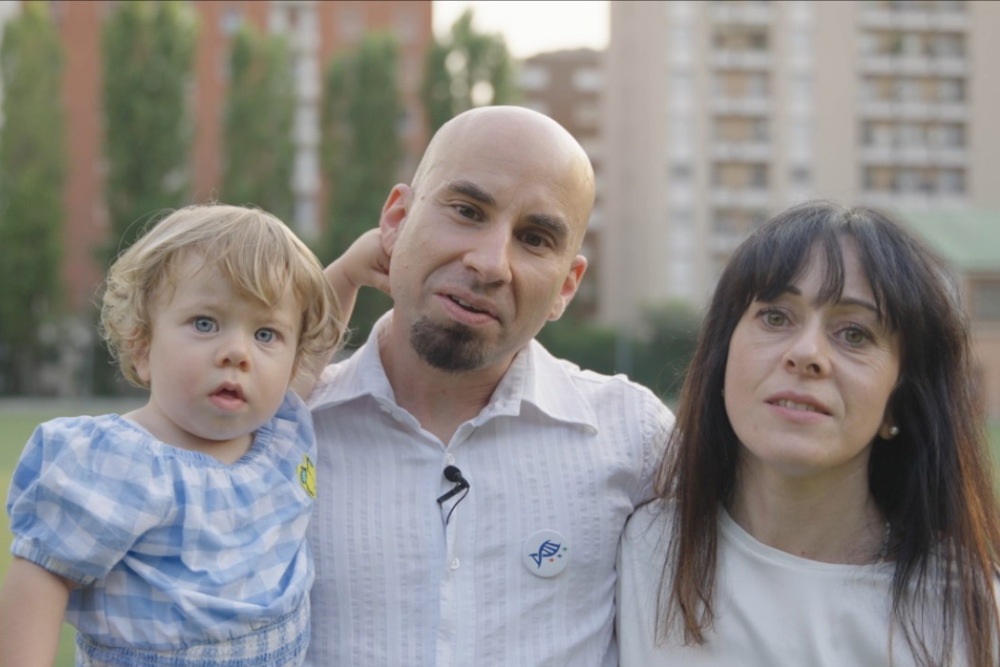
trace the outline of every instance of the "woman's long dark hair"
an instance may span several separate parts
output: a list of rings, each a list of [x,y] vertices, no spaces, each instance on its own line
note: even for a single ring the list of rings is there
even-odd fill
[[[845,236],[854,240],[861,263],[867,272],[879,315],[900,336],[900,377],[887,408],[901,432],[890,441],[875,437],[869,464],[869,491],[893,527],[891,556],[895,565],[892,593],[892,612],[919,664],[948,664],[957,629],[963,633],[971,664],[996,666],[1000,619],[993,590],[1000,547],[1000,521],[979,401],[976,395],[968,331],[957,288],[945,267],[902,227],[876,211],[864,208],[847,209],[828,202],[813,202],[788,209],[753,232],[732,255],[715,289],[680,397],[676,427],[658,472],[657,495],[671,499],[674,525],[661,580],[658,632],[660,639],[680,629],[685,643],[703,644],[715,617],[713,608],[720,508],[731,505],[737,481],[738,440],[727,416],[722,395],[729,345],[734,329],[753,299],[774,300],[804,272],[815,247],[823,254],[827,272],[820,299],[837,300],[844,285],[844,267],[840,242]],[[935,606],[940,608],[941,636],[923,638],[919,623]],[[944,588],[933,584],[932,556],[941,560],[933,572],[944,572]]]

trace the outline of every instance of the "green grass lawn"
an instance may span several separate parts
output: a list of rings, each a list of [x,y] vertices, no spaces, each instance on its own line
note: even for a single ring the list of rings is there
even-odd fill
[[[118,411],[122,413],[134,405],[124,404],[120,406],[102,405],[95,411],[94,406],[68,405],[36,408],[20,401],[15,408],[0,405],[0,488],[4,505],[11,476],[22,448],[37,424],[57,416],[72,416],[80,414],[93,414]],[[64,624],[55,667],[73,667],[73,629]],[[4,510],[0,515],[0,580],[6,571],[11,559],[9,552],[10,537],[7,514]],[[1000,465],[1000,424],[988,429],[995,460]]]

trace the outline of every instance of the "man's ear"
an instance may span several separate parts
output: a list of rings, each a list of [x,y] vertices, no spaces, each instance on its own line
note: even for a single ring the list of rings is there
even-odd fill
[[[558,295],[548,316],[548,321],[553,321],[559,319],[563,314],[577,291],[583,276],[587,267],[587,261],[584,256],[578,254],[573,260]]]
[[[397,184],[391,191],[383,207],[379,222],[381,242],[386,253],[391,257],[392,251],[407,218],[412,201],[412,190],[406,184]]]

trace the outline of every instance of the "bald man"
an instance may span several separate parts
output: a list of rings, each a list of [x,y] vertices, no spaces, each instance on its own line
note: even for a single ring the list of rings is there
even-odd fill
[[[456,116],[434,136],[410,186],[398,184],[390,192],[379,221],[381,241],[390,258],[389,283],[394,304],[352,359],[327,368],[310,399],[319,445],[316,506],[310,529],[317,576],[312,595],[312,637],[308,661],[317,667],[535,666],[605,666],[617,664],[614,624],[615,558],[624,523],[635,507],[650,498],[654,466],[674,418],[652,393],[620,376],[604,377],[555,358],[533,339],[547,321],[559,318],[577,291],[588,263],[579,253],[594,197],[593,171],[583,149],[560,125],[540,114],[520,107],[485,107]]]

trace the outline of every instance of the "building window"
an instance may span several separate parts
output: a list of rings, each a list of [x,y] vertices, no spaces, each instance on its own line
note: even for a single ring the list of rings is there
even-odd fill
[[[919,80],[908,78],[900,78],[895,83],[895,100],[906,102],[918,101],[921,97],[920,84]]]
[[[937,91],[939,100],[947,102],[957,102],[965,100],[965,88],[963,79],[941,79],[938,83]]]
[[[768,36],[766,32],[754,32],[748,34],[748,46],[750,50],[757,51],[766,51],[768,48]]]
[[[219,24],[220,30],[225,36],[229,37],[237,30],[243,19],[241,10],[237,7],[226,7],[222,13],[219,20]]]
[[[937,184],[937,188],[940,193],[945,194],[960,194],[964,192],[965,188],[963,171],[959,169],[943,169],[938,173]]]
[[[752,136],[752,140],[758,142],[764,142],[769,141],[769,122],[765,119],[756,119],[751,122]]]
[[[599,92],[603,86],[603,76],[601,70],[595,67],[577,69],[573,74],[573,85],[576,90],[584,92]]]
[[[972,283],[972,305],[973,317],[976,321],[995,323],[1000,323],[1000,280],[980,280]]]
[[[581,126],[588,128],[592,128],[597,126],[599,119],[599,109],[598,104],[590,102],[580,102],[573,108],[573,118],[574,122]]]
[[[343,40],[348,43],[359,42],[364,32],[365,24],[364,18],[358,10],[353,8],[345,8],[339,14],[339,19],[337,27],[338,33]]]
[[[768,75],[760,73],[749,73],[745,79],[745,84],[744,93],[746,97],[757,99],[767,97],[768,93]]]
[[[692,171],[690,165],[684,164],[676,164],[670,168],[670,177],[671,185],[682,186],[689,186],[692,179]]]
[[[798,166],[792,168],[790,172],[790,179],[792,187],[798,189],[808,188],[811,182],[811,176],[810,169],[805,166]]]
[[[522,88],[527,91],[535,91],[542,90],[548,87],[550,82],[550,73],[547,68],[536,64],[529,64],[522,68],[520,80]]]
[[[959,124],[946,124],[936,127],[933,132],[934,142],[936,147],[951,148],[962,148],[965,144],[965,127]]]
[[[677,209],[673,211],[671,218],[672,226],[676,229],[691,229],[693,226],[693,216],[690,210],[682,209]]]
[[[954,34],[940,34],[934,36],[930,44],[930,51],[932,55],[943,57],[961,57],[965,55],[964,40],[962,35]]]
[[[404,7],[397,10],[393,21],[396,35],[397,35],[401,44],[406,45],[412,44],[418,39],[418,20],[415,12]]]

